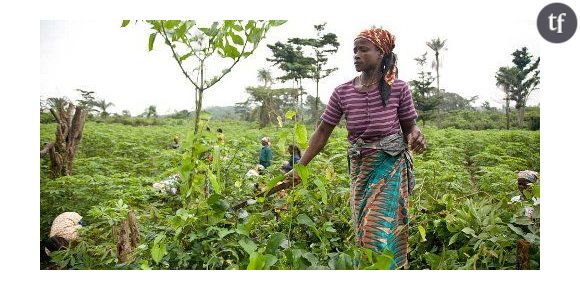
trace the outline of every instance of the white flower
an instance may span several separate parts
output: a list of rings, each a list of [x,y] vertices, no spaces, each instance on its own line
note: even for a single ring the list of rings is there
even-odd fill
[[[259,176],[259,174],[256,170],[252,169],[251,169],[246,173],[246,177]]]
[[[520,201],[521,201],[521,195],[517,195],[517,196],[512,197],[510,201],[510,203],[514,203]]]
[[[238,218],[243,219],[247,218],[249,215],[249,213],[245,210],[242,209],[238,214]]]

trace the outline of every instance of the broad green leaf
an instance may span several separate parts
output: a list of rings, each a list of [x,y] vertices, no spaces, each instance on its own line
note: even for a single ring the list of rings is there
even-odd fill
[[[235,231],[237,233],[244,236],[249,237],[249,232],[247,228],[242,224],[238,224]]]
[[[238,243],[247,253],[251,255],[253,253],[254,253],[257,248],[257,246],[251,239],[247,238],[242,238],[242,239],[238,241]]]
[[[231,45],[228,44],[227,43],[223,49],[226,56],[230,58],[238,58],[240,55],[240,53],[237,48]]]
[[[340,253],[336,261],[335,265],[335,269],[338,270],[351,270],[353,269],[353,265],[352,258],[348,255],[344,253]]]
[[[295,131],[297,142],[302,148],[306,148],[308,145],[307,129],[306,128],[303,124],[299,123],[300,124],[297,124]]]
[[[314,181],[315,185],[316,184],[319,191],[321,195],[321,200],[324,205],[328,204],[328,196],[325,185],[319,178],[316,178]]]
[[[305,214],[303,212],[296,217],[297,222],[300,224],[306,225],[313,228],[316,228],[316,226],[312,219]]]
[[[164,23],[164,27],[168,30],[170,30],[172,29],[180,23],[182,21],[176,20],[168,20],[163,22]]]
[[[532,225],[533,223],[531,219],[529,217],[525,216],[519,216],[515,218],[514,223],[518,224],[519,225]]]
[[[475,232],[472,228],[468,227],[466,227],[462,229],[462,233],[463,232],[466,234],[470,235],[475,236]]]
[[[153,46],[156,36],[157,33],[151,33],[149,37],[149,42],[148,47],[150,52],[153,48]]]
[[[122,23],[121,27],[126,27],[130,22],[130,20],[123,20]]]
[[[267,254],[275,254],[278,248],[286,238],[284,234],[279,232],[276,232],[271,235],[268,241],[265,252]]]
[[[273,187],[279,182],[285,179],[285,175],[279,175],[273,178],[267,183],[266,188],[266,192],[270,190]]]
[[[208,177],[212,186],[214,190],[217,194],[221,194],[221,188],[220,184],[217,179],[215,175],[211,172],[208,172]]]
[[[453,245],[451,244],[455,243],[456,240],[459,234],[459,233],[460,232],[456,233],[453,235],[451,237],[449,241],[448,246]]]
[[[167,254],[166,246],[164,242],[165,241],[159,241],[154,243],[151,249],[151,255],[153,259],[156,263],[159,263],[163,257]]]
[[[419,225],[418,224],[418,229],[422,239],[422,241],[426,241],[426,232],[423,226]]]
[[[235,230],[226,229],[224,228],[220,228],[218,231],[218,236],[221,240],[222,239],[226,236],[230,234],[235,232]]]
[[[247,270],[261,270],[265,268],[266,264],[266,260],[265,256],[257,252],[252,252],[250,255],[250,261],[248,265]]]
[[[517,234],[523,237],[525,236],[525,235],[522,229],[513,225],[514,224],[507,224],[509,228],[515,232]]]
[[[266,254],[265,257],[265,262],[264,269],[268,270],[269,269],[278,261],[278,258],[275,256],[270,254]]]
[[[284,24],[288,21],[286,20],[270,20],[269,22],[271,26],[279,26]]]
[[[296,114],[296,112],[292,110],[288,111],[287,111],[285,115],[286,119],[292,119]]]
[[[307,186],[309,181],[310,173],[310,172],[309,168],[299,163],[298,163],[294,165],[294,169],[298,174],[304,186]]]
[[[231,33],[230,36],[231,37],[233,42],[238,45],[243,45],[244,43],[244,42],[243,38],[238,35],[237,35],[233,33]]]

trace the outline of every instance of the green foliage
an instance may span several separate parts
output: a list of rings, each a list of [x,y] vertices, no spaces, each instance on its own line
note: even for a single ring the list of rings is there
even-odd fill
[[[53,218],[64,211],[79,211],[87,225],[81,229],[79,242],[67,250],[55,252],[52,257],[59,268],[68,269],[387,269],[391,267],[392,253],[377,253],[356,247],[350,221],[349,178],[344,150],[347,146],[346,129],[337,127],[325,148],[307,167],[295,166],[304,182],[282,195],[268,196],[264,193],[284,176],[276,169],[287,158],[286,145],[297,137],[293,126],[258,128],[256,124],[241,122],[207,122],[213,131],[192,135],[192,124],[181,124],[170,118],[157,126],[126,126],[122,124],[88,121],[75,161],[75,175],[48,179],[49,161],[40,160],[40,238],[46,238]],[[529,169],[539,171],[539,132],[516,130],[471,131],[425,127],[423,131],[429,141],[429,151],[413,157],[417,185],[410,197],[409,261],[411,269],[515,269],[516,241],[524,238],[532,243],[531,268],[539,268],[539,203],[532,200],[539,197],[539,184],[535,186],[517,202],[511,202],[517,191],[517,170]],[[129,262],[119,265],[116,256],[116,244],[119,226],[129,210],[135,211],[142,239]],[[274,153],[273,165],[260,176],[246,176],[246,172],[256,164],[260,147],[259,140],[264,135],[270,136]],[[156,191],[151,185],[175,173],[181,174],[180,192],[174,195]],[[40,141],[53,138],[55,124],[41,124]],[[178,150],[167,148],[175,135],[181,136],[182,146]],[[215,129],[222,128],[226,137],[225,145],[218,144]],[[283,117],[293,119],[296,113],[290,112]]]

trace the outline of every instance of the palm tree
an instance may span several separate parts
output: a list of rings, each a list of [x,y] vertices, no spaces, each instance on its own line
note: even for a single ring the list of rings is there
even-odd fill
[[[262,105],[260,109],[260,128],[264,128],[269,121],[270,117],[270,113],[272,105],[272,99],[270,95],[270,87],[273,82],[273,78],[270,70],[264,68],[258,70],[258,80],[264,82],[264,86],[265,94],[261,96],[261,101]],[[254,98],[258,97],[255,94]]]
[[[506,127],[509,131],[510,125],[510,111],[509,104],[510,100],[514,100],[514,91],[517,85],[518,80],[517,79],[518,75],[518,71],[516,67],[501,67],[496,74],[496,85],[504,90],[506,105],[505,103],[506,115]]]
[[[109,114],[106,110],[110,107],[115,105],[111,102],[108,102],[108,103],[103,99],[101,99],[93,103],[101,112],[101,117],[105,117],[109,116]]]
[[[258,80],[264,82],[264,87],[267,87],[273,83],[273,79],[270,70],[264,68],[258,70]]]
[[[440,60],[440,51],[444,49],[446,40],[442,40],[438,37],[434,39],[433,39],[429,42],[426,43],[428,47],[432,49],[435,53],[435,60],[432,66],[436,69],[437,89],[437,93],[439,99],[440,97],[440,78],[439,69],[441,65]],[[438,125],[440,128],[441,124],[441,116],[440,109],[438,109]]]

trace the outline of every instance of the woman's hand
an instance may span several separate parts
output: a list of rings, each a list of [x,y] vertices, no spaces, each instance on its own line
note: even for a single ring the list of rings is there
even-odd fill
[[[420,130],[417,126],[413,124],[413,125],[407,127],[403,127],[403,129],[405,140],[409,147],[412,152],[420,154],[425,151],[427,147],[426,139]]]
[[[269,190],[268,195],[272,194],[281,190],[297,185],[301,182],[301,180],[298,174],[293,170],[292,170],[287,173],[286,173],[285,177],[283,181],[279,182],[273,187]]]

